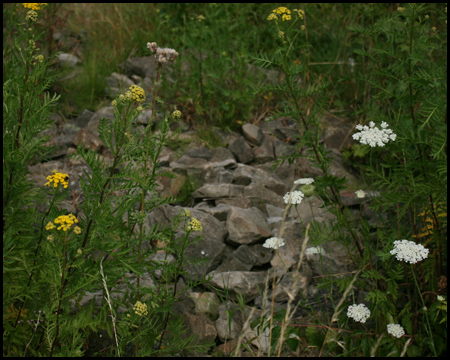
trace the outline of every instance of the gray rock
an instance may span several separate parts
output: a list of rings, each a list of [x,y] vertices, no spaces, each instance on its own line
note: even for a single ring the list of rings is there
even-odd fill
[[[254,149],[254,156],[257,163],[264,163],[271,162],[275,159],[273,143],[272,137],[266,136],[264,140],[259,147],[258,147]]]
[[[232,143],[229,147],[230,150],[238,161],[245,164],[250,163],[254,158],[254,156],[252,148],[246,143],[245,139],[241,136]]]
[[[210,273],[212,276],[210,283],[206,286],[214,286],[223,289],[227,288],[229,293],[230,298],[236,301],[237,299],[237,294],[241,294],[245,302],[248,302],[254,299],[261,293],[264,291],[266,272],[233,271],[229,272],[224,272],[220,273],[214,272]]]
[[[287,188],[286,183],[281,180],[276,174],[267,171],[242,164],[238,164],[237,168],[234,172],[234,178],[233,183],[240,185],[248,185],[252,183],[255,184],[264,185],[268,189],[283,197],[286,192]]]
[[[260,146],[262,143],[264,139],[264,135],[260,128],[257,126],[253,124],[247,124],[249,123],[242,125],[243,134],[245,138],[250,144]]]
[[[209,161],[201,158],[193,158],[187,155],[183,155],[181,158],[174,162],[170,163],[170,168],[172,168],[174,173],[180,174],[188,177],[194,188],[200,187],[207,183],[215,182],[217,178],[216,174],[212,165]]]
[[[185,154],[193,158],[201,158],[205,160],[210,161],[212,155],[210,150],[204,147],[196,147],[194,148],[190,148],[186,150]]]
[[[77,64],[81,62],[81,61],[77,56],[70,54],[65,53],[61,53],[58,55],[59,63],[60,65],[64,67],[69,67],[74,68]]]
[[[239,185],[229,184],[206,184],[192,193],[192,197],[195,198],[211,199],[224,198],[235,197],[241,195],[244,187]]]
[[[256,242],[263,238],[267,238],[271,235],[271,231],[266,221],[263,213],[257,208],[244,209],[236,207],[231,207],[227,219],[227,228],[229,235],[227,240],[233,244],[243,244],[248,245]]]

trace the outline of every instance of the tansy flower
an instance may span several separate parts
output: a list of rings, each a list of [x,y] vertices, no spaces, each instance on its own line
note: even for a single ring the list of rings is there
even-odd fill
[[[56,227],[54,225],[52,222],[48,222],[48,223],[45,228],[47,229],[45,230],[50,230]]]
[[[404,329],[403,328],[400,324],[388,324],[387,327],[387,332],[397,338],[398,338],[402,337],[405,333]]]
[[[148,315],[147,306],[147,305],[142,303],[139,301],[137,301],[133,308],[133,309],[137,315],[142,316]]]
[[[132,100],[134,100],[138,102],[142,102],[145,101],[145,93],[144,89],[136,85],[132,85],[130,86],[131,96]]]
[[[53,175],[47,176],[47,178],[48,182],[43,185],[46,186],[51,186],[51,183],[53,183],[53,185],[56,189],[60,183],[66,188],[68,187],[68,182],[69,178],[68,174],[65,174],[57,172],[57,170],[53,170]]]
[[[74,232],[77,234],[81,234],[81,228],[77,226],[74,227]]]
[[[192,218],[190,223],[189,224],[187,228],[188,231],[202,231],[203,229],[201,223],[198,219],[194,218]]]
[[[358,304],[360,305],[352,304],[354,305],[350,305],[348,309],[347,316],[358,322],[365,323],[366,321],[370,316],[370,310],[363,304]]]
[[[36,11],[32,10],[29,10],[27,13],[26,18],[27,22],[29,20],[33,21],[33,22],[37,20],[38,15]]]
[[[180,118],[181,116],[181,111],[177,110],[176,110],[172,113],[172,117],[175,118]]]
[[[63,229],[63,231],[67,231],[71,226],[73,224],[78,222],[77,218],[72,214],[67,214],[69,215],[62,215],[55,219],[54,222],[56,224],[60,224],[60,226],[56,229],[59,230]]]
[[[301,9],[295,9],[292,11],[296,12],[300,19],[303,19],[304,17],[305,11]]]
[[[42,5],[47,5],[47,3],[22,3],[22,5],[26,8],[33,10],[40,10]]]

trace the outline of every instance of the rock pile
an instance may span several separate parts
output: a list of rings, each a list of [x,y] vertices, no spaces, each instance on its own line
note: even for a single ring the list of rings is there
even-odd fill
[[[258,125],[244,124],[241,133],[218,133],[227,147],[211,149],[196,145],[188,147],[181,155],[166,147],[161,158],[161,164],[177,174],[177,179],[161,179],[159,192],[176,196],[185,181],[189,180],[194,187],[191,206],[186,208],[203,226],[202,239],[189,245],[185,252],[185,258],[203,258],[207,260],[199,265],[185,265],[187,276],[178,278],[178,289],[184,289],[185,282],[198,280],[206,276],[210,278],[209,289],[189,290],[174,307],[175,312],[182,314],[189,331],[205,341],[220,339],[224,343],[231,343],[237,339],[252,308],[254,318],[264,311],[264,293],[267,276],[276,278],[277,284],[274,296],[276,308],[284,308],[289,296],[294,296],[296,300],[312,298],[318,293],[313,277],[318,275],[349,273],[354,269],[346,249],[333,240],[322,246],[326,253],[306,256],[299,271],[295,272],[302,246],[305,226],[314,219],[317,223],[330,224],[335,219],[316,195],[306,199],[296,209],[292,207],[286,217],[283,235],[286,245],[279,249],[279,256],[275,256],[275,251],[262,246],[266,238],[279,235],[285,204],[282,197],[292,188],[294,180],[303,177],[317,177],[321,172],[300,158],[296,167],[285,164],[271,171],[274,160],[296,151],[296,129],[290,119],[278,119]],[[52,136],[49,145],[59,146],[51,161],[29,167],[30,179],[42,187],[46,177],[55,168],[70,175],[71,198],[62,205],[70,212],[78,213],[78,206],[84,199],[79,186],[79,179],[88,168],[85,163],[65,157],[75,152],[76,145],[83,143],[100,154],[108,162],[110,156],[98,136],[98,124],[102,117],[113,118],[113,107],[106,107],[94,112],[86,110],[77,118],[64,123],[55,117],[55,126],[46,132]],[[325,128],[323,140],[332,153],[334,159],[331,165],[331,174],[345,177],[349,180],[347,189],[341,193],[345,206],[359,207],[361,201],[353,193],[361,187],[357,177],[344,167],[340,149],[351,127],[330,116],[324,119]],[[116,94],[119,89],[135,83],[149,85],[154,77],[153,57],[127,60],[123,67],[125,75],[113,74],[108,81],[108,94]],[[180,206],[164,205],[147,214],[146,225],[169,224],[181,210]],[[104,300],[103,289],[93,293],[86,292],[81,301],[82,306],[94,300],[99,306]],[[244,313],[235,310],[229,329],[227,315],[236,307],[234,303],[240,294],[248,306]],[[123,297],[128,284],[117,284],[111,291],[111,298]],[[141,278],[141,286],[153,287],[158,279],[148,275]],[[179,136],[195,140],[195,131],[185,131]],[[217,293],[212,289],[226,289],[228,296],[227,302],[221,302],[224,292]],[[146,260],[161,261],[165,254],[157,253]],[[135,275],[127,273],[130,283],[136,282]],[[253,338],[254,332],[248,330],[247,339]],[[257,345],[267,350],[264,341]],[[293,292],[292,285],[295,279],[297,285]],[[167,259],[174,262],[173,254]],[[272,289],[267,294],[272,299]]]

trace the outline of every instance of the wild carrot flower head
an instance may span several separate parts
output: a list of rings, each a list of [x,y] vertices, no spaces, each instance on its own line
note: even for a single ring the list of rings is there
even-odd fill
[[[187,228],[188,231],[202,231],[203,229],[201,223],[198,219],[194,218],[192,218],[190,223],[189,224]]]
[[[352,304],[354,305],[350,305],[348,309],[347,316],[358,322],[365,323],[366,321],[370,316],[370,310],[363,304]]]
[[[352,137],[356,140],[363,144],[367,144],[373,147],[379,146],[382,147],[389,142],[389,140],[395,141],[396,135],[391,129],[387,129],[388,125],[384,120],[381,124],[381,130],[376,127],[374,122],[370,121],[369,126],[360,124],[356,125],[356,129],[361,131],[359,133],[355,133]]]
[[[299,179],[294,181],[294,184],[298,184],[307,185],[311,184],[315,181],[314,180],[313,178],[301,178]]]
[[[304,196],[304,193],[301,191],[294,191],[291,193],[289,192],[284,195],[284,197],[283,197],[286,204],[292,204],[297,205],[295,204],[300,204]]]
[[[142,316],[148,315],[147,306],[147,305],[142,303],[139,301],[137,301],[133,308],[133,309],[137,315]]]
[[[305,254],[308,255],[312,255],[316,254],[325,255],[326,253],[326,251],[320,246],[316,246],[314,247],[310,247],[306,249]]]
[[[52,182],[55,188],[57,188],[61,183],[66,189],[68,186],[68,182],[69,178],[68,174],[59,173],[57,170],[53,170],[53,175],[51,175],[47,176],[47,178],[48,182],[43,185],[46,186],[51,186]]]
[[[397,338],[398,338],[402,337],[405,333],[404,329],[403,328],[400,324],[388,324],[387,327],[387,332]]]
[[[60,224],[60,226],[56,229],[66,231],[69,229],[70,229],[71,225],[78,222],[77,218],[72,214],[67,214],[69,215],[62,215],[56,218],[54,221],[55,224]],[[49,225],[48,223],[47,227]]]
[[[418,262],[427,258],[429,253],[429,249],[424,248],[424,246],[420,244],[416,244],[415,242],[402,239],[404,240],[398,240],[394,241],[394,249],[389,252],[393,255],[396,255],[396,259],[400,261],[404,261],[409,263],[414,264]]]
[[[358,197],[356,198],[363,198],[367,195],[366,194],[363,190],[358,190],[354,192],[356,193],[354,194]]]
[[[263,245],[263,247],[277,249],[280,247],[285,245],[284,239],[275,237],[270,237],[272,238],[267,239]]]

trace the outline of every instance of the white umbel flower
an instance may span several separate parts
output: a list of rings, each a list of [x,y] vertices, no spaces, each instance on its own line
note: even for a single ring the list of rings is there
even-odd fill
[[[294,184],[298,184],[307,185],[311,184],[315,181],[314,180],[313,178],[302,178],[297,180],[296,181],[295,179]]]
[[[325,255],[326,253],[326,252],[322,247],[318,246],[314,247],[310,247],[306,249],[305,254],[308,255],[312,255],[316,254]]]
[[[285,243],[283,239],[281,238],[274,237],[267,239],[263,245],[263,247],[277,249],[280,247],[285,245]]]
[[[289,192],[285,194],[283,198],[284,198],[285,203],[288,204],[288,203],[296,205],[296,204],[300,204],[304,196],[304,193],[300,191],[294,191],[291,193]]]
[[[387,327],[387,332],[397,338],[398,338],[402,337],[405,333],[404,329],[403,328],[400,324],[388,324]]]
[[[363,190],[358,190],[356,191],[355,192],[355,193],[358,199],[359,198],[363,198],[367,195],[366,194]]]
[[[353,319],[358,322],[365,323],[366,321],[370,316],[370,310],[363,304],[352,304],[354,305],[350,305],[348,309],[347,316]]]
[[[426,249],[423,245],[410,241],[404,239],[402,240],[398,240],[394,241],[394,249],[389,252],[393,255],[396,255],[397,260],[404,261],[409,263],[414,264],[418,262],[427,258],[429,253],[429,249]]]
[[[388,125],[384,120],[381,125],[381,130],[376,127],[374,122],[370,121],[369,126],[360,124],[356,125],[356,129],[361,131],[352,135],[353,139],[358,141],[362,144],[366,144],[372,147],[378,146],[382,147],[389,142],[389,140],[395,141],[396,135],[391,129],[387,129]]]

